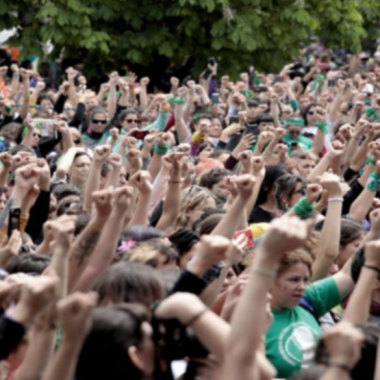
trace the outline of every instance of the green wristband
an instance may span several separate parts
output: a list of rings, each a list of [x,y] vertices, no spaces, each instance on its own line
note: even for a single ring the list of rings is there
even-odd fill
[[[376,165],[376,161],[374,159],[372,153],[367,159],[365,163],[367,165],[371,164],[372,165]]]
[[[186,99],[182,97],[171,97],[173,98],[169,98],[169,102],[175,105],[182,105],[186,103]]]
[[[302,218],[306,218],[310,216],[314,210],[314,205],[308,203],[305,197],[302,197],[293,208],[293,209],[296,214]]]
[[[326,123],[318,122],[317,121],[316,126],[317,128],[321,130],[324,134],[327,134],[328,132],[328,128]]]
[[[154,151],[155,154],[160,155],[165,155],[169,150],[170,149],[169,146],[162,146],[158,144],[156,144]]]
[[[378,192],[380,189],[380,174],[379,176],[376,172],[372,172],[370,175],[366,184],[366,189],[373,192]]]

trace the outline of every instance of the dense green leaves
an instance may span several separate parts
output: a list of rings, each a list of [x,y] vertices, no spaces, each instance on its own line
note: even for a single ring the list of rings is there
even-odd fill
[[[159,54],[180,62],[185,55],[194,55],[200,67],[208,56],[215,55],[220,59],[222,68],[235,73],[252,63],[260,68],[277,69],[297,53],[301,43],[307,42],[311,35],[319,35],[331,46],[343,46],[358,51],[364,38],[376,38],[378,34],[377,24],[380,13],[380,2],[376,0],[192,0],[32,0],[0,0],[0,29],[18,28],[18,34],[12,39],[12,43],[21,45],[29,52],[41,52],[40,43],[50,41],[54,45],[53,57],[63,53],[67,56],[75,56],[81,48],[88,51],[95,65],[103,63],[109,69],[125,63],[151,65]]]

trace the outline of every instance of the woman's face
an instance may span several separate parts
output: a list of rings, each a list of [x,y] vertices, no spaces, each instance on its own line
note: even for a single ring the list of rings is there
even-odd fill
[[[225,278],[221,289],[221,293],[224,293],[222,292],[227,291],[228,288],[236,282],[238,278],[232,268],[229,268],[229,269]]]
[[[222,132],[222,124],[220,120],[216,118],[215,117],[212,121],[211,125],[209,129],[209,135],[210,137],[219,138]]]
[[[213,148],[212,146],[208,146],[201,151],[198,156],[198,160],[201,162],[208,158],[211,154],[213,150]]]
[[[72,166],[71,165],[69,176],[70,174],[70,179],[75,180],[73,181],[85,182],[87,179],[90,168],[91,163],[91,159],[85,154],[80,156],[75,159]]]
[[[51,112],[53,110],[54,106],[54,105],[51,101],[50,99],[42,99],[40,104],[41,108],[47,111]]]
[[[282,111],[282,119],[284,120],[288,120],[292,117],[293,113],[293,109],[292,111],[291,107],[284,107],[284,109]]]
[[[36,128],[35,127],[33,131],[32,142],[32,147],[36,147],[40,142],[41,138],[41,133],[40,129]]]
[[[2,192],[0,196],[0,212],[3,211],[6,205],[7,199],[6,193],[4,192]]]
[[[206,208],[214,208],[216,207],[216,203],[213,197],[210,196],[200,205],[194,209],[189,211],[188,212],[189,219],[188,223],[188,227],[191,227],[201,216]]]
[[[317,118],[316,107],[311,107],[308,111],[306,117],[308,126],[314,126],[318,119]]]
[[[91,130],[97,133],[103,133],[106,127],[107,122],[107,118],[106,114],[102,113],[95,113],[93,116],[91,121],[90,122],[90,126]]]
[[[132,129],[139,128],[138,118],[138,114],[134,114],[130,113],[132,114],[127,114],[123,121],[122,122],[122,127],[125,131],[129,131]]]
[[[301,262],[293,265],[284,271],[278,278],[274,284],[272,291],[272,309],[285,309],[294,307],[298,305],[304,294],[307,285],[310,279],[310,272],[307,266]]]
[[[340,249],[339,254],[337,260],[337,262],[339,269],[342,269],[345,264],[357,251],[360,247],[363,241],[364,235],[363,235],[349,243],[343,248]]]
[[[295,188],[291,196],[288,201],[288,208],[291,207],[292,207],[299,201],[301,197],[306,195],[306,186],[301,182],[297,182],[295,186]]]

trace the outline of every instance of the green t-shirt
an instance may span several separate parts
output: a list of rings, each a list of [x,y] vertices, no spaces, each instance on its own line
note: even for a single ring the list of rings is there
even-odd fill
[[[308,151],[312,148],[313,144],[313,140],[310,139],[310,138],[300,135],[300,136],[296,138],[293,138],[289,135],[287,134],[283,137],[283,141],[286,142],[289,148],[289,156],[292,152],[291,145],[292,142],[294,142],[298,143],[301,148]]]
[[[274,320],[266,335],[266,355],[268,359],[277,370],[277,378],[290,378],[294,372],[298,371],[302,368],[307,368],[311,366],[314,358],[314,350],[317,343],[322,335],[322,331],[315,317],[321,317],[341,302],[338,288],[333,278],[328,278],[323,280],[315,282],[306,289],[304,297],[308,299],[313,308],[314,317],[310,312],[300,306],[288,309],[273,310]]]

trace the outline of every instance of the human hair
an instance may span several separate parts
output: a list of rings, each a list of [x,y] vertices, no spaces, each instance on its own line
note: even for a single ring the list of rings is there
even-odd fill
[[[352,242],[361,237],[364,231],[362,224],[353,220],[347,219],[342,218],[340,222],[340,227],[341,231],[340,236],[340,248],[342,249]],[[324,219],[315,225],[315,229],[319,231],[322,230],[324,223]]]
[[[174,233],[169,237],[170,242],[171,242],[178,252],[180,258],[191,250],[193,246],[199,242],[199,236],[192,230],[188,228],[180,228]]]
[[[219,116],[213,116],[211,119],[212,122],[215,119],[219,120],[221,124],[222,129],[225,129],[226,127],[226,123],[225,119]]]
[[[92,318],[91,329],[85,340],[78,358],[75,376],[75,380],[111,379],[115,380],[136,379],[134,380],[142,379],[143,375],[141,371],[134,365],[130,358],[128,351],[129,347],[134,346],[140,347],[144,341],[145,337],[142,327],[143,322],[148,322],[148,310],[142,305],[134,303],[135,304],[122,304],[105,307],[96,308],[92,314]]]
[[[316,102],[311,102],[302,110],[301,115],[304,120],[306,127],[308,124],[307,117],[309,112],[311,108],[316,108],[314,107],[320,106],[320,104]]]
[[[78,236],[84,229],[88,224],[91,218],[90,214],[89,214],[85,212],[82,212],[78,214],[76,219],[75,226],[74,236]]]
[[[159,272],[150,266],[137,262],[132,262],[122,261],[108,267],[95,286],[95,290],[98,294],[98,305],[104,306],[110,304],[135,302],[140,303],[149,308],[155,302],[164,298],[165,294],[163,281]]]
[[[215,168],[207,171],[202,174],[199,181],[199,186],[205,187],[206,188],[210,190],[212,190],[213,186],[216,184],[225,177],[229,176],[229,171],[225,169],[219,168]]]
[[[20,254],[13,259],[6,267],[7,272],[10,274],[21,273],[34,274],[38,274],[38,275],[42,274],[45,270],[50,264],[51,258],[47,256],[38,254]]]
[[[307,182],[303,177],[290,174],[285,174],[277,179],[274,186],[274,194],[277,208],[283,211],[286,211],[286,204],[284,204],[283,200],[284,196],[286,200],[285,203],[290,200],[296,189],[296,184],[300,183],[306,186]]]
[[[207,205],[207,202],[210,197],[215,198],[212,193],[207,189],[202,187],[196,186],[198,187],[192,186],[190,188],[183,191],[181,195],[180,208],[176,221],[175,225],[177,228],[182,227],[187,227],[189,219],[188,212],[189,212],[197,208],[204,207]]]
[[[350,372],[350,376],[352,380],[372,379],[374,378],[376,363],[377,349],[379,337],[380,329],[379,325],[376,323],[365,323],[361,324],[357,324],[354,326],[364,334],[364,341],[361,347],[361,354],[360,359],[355,366]],[[315,362],[319,364],[328,365],[329,359],[329,355],[323,339],[321,339],[318,344],[316,349]]]
[[[64,198],[70,196],[75,195],[79,197],[81,196],[81,192],[80,191],[76,186],[69,184],[57,184],[59,185],[55,186],[52,192],[55,197],[56,197],[57,201],[58,202],[59,202]]]
[[[54,100],[51,96],[46,93],[41,93],[38,97],[37,101],[36,102],[37,105],[40,105],[41,104],[43,100],[49,100],[52,104],[53,105],[55,104]]]
[[[25,146],[21,145],[17,145],[12,147],[11,147],[8,152],[9,154],[13,156],[19,153],[20,152],[24,152],[31,153],[34,157],[35,153],[34,150],[32,148]]]
[[[139,262],[157,269],[160,265],[160,257],[164,257],[164,265],[177,260],[178,258],[178,253],[163,239],[159,238],[155,238],[144,242],[141,242],[131,248],[128,252],[128,261],[133,262]]]
[[[141,242],[152,239],[157,238],[164,238],[165,234],[160,230],[156,228],[149,226],[134,225],[123,230],[120,236],[120,241],[130,241]]]
[[[310,254],[306,249],[301,248],[287,253],[285,253],[280,261],[278,270],[277,275],[279,276],[292,266],[300,263],[306,265],[310,272],[311,273],[312,272],[312,268],[313,260]]]
[[[214,148],[214,145],[209,141],[207,141],[203,143],[199,146],[199,149],[198,154],[202,152],[204,149],[209,147]]]
[[[327,369],[327,366],[320,364],[313,366],[312,368],[302,369],[294,374],[291,378],[291,380],[317,380],[321,379],[323,374],[324,374]]]
[[[262,123],[273,123],[274,121],[273,117],[269,114],[265,113],[258,116],[257,120],[259,124]]]
[[[224,208],[216,206],[218,207],[214,208],[206,208],[203,212],[200,217],[193,225],[193,230],[199,230],[204,220],[206,220],[209,216],[218,214],[219,215],[223,215],[227,212],[226,211]]]
[[[21,142],[21,136],[23,128],[22,124],[14,122],[13,122],[6,124],[1,128],[0,132],[0,136],[6,139],[14,142],[19,143]]]
[[[256,204],[258,206],[265,203],[268,198],[268,193],[272,190],[275,183],[278,178],[285,174],[289,173],[286,167],[279,165],[270,165],[266,167],[264,179],[261,187],[259,192]]]
[[[204,235],[209,234],[213,231],[223,218],[225,214],[218,213],[220,214],[214,214],[209,216],[205,219],[199,224],[199,234],[200,236]]]
[[[112,169],[111,165],[107,162],[104,162],[102,165],[100,174],[102,178],[105,178]]]
[[[88,116],[88,120],[90,124],[91,123],[93,119],[96,114],[102,114],[107,116],[108,115],[107,110],[102,107],[95,107],[89,112]]]
[[[134,110],[128,109],[130,110],[125,110],[121,112],[120,113],[117,118],[117,125],[121,125],[121,123],[125,120],[127,116],[132,114],[138,116],[139,116],[139,113]]]

